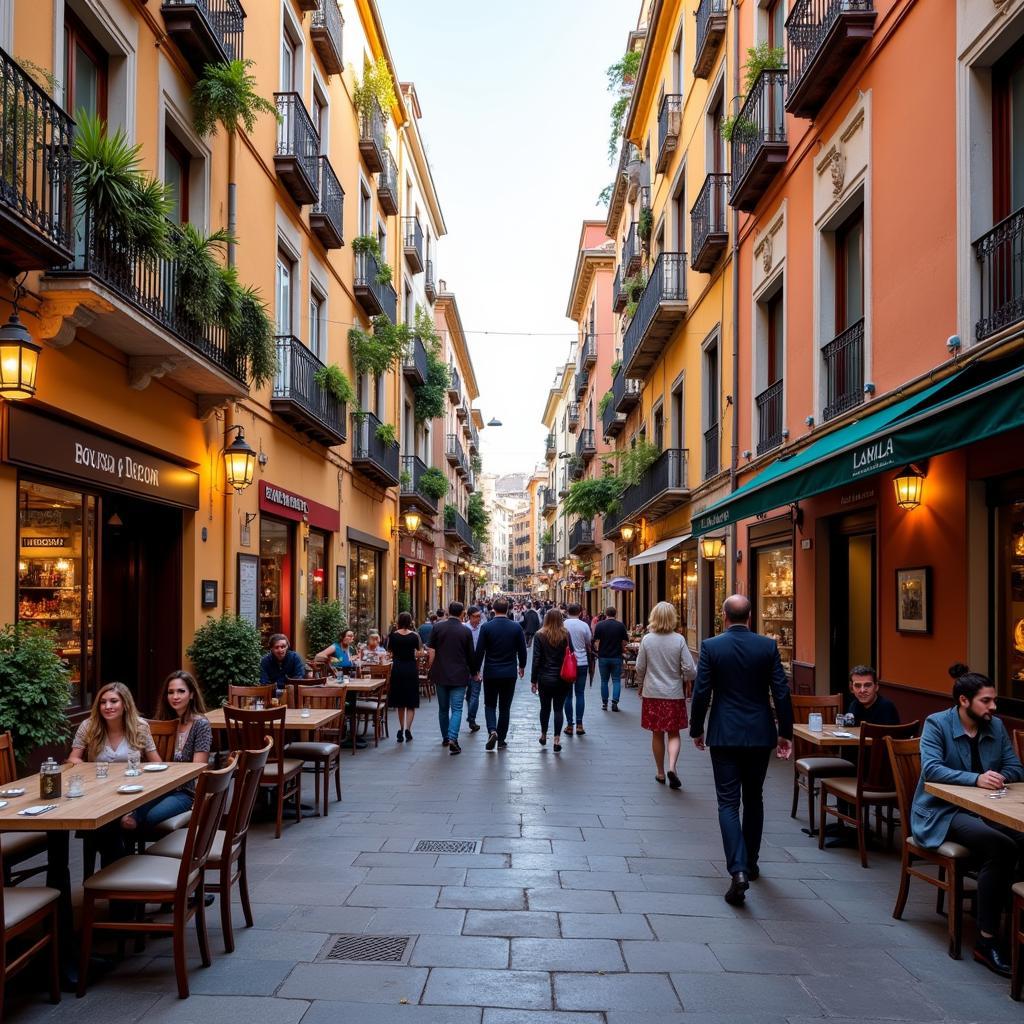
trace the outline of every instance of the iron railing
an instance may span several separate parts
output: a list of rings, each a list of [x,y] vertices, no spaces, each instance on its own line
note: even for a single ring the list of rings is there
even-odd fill
[[[822,420],[827,421],[861,404],[864,398],[864,320],[862,317],[822,348],[825,367],[826,389],[826,402]]]
[[[756,452],[760,455],[782,444],[783,440],[783,380],[779,379],[757,396],[755,400],[758,412],[758,441]]]
[[[456,469],[464,476],[468,475],[469,471],[469,464],[463,447],[457,434],[453,433],[448,433],[446,440],[446,454],[453,459]]]
[[[468,424],[469,440],[470,451],[474,454],[478,452],[479,448],[479,434],[478,429],[471,419]]]
[[[421,381],[426,381],[428,372],[426,351],[423,341],[418,335],[414,335],[409,341],[403,359],[403,370],[407,369],[415,372]]]
[[[616,266],[616,271],[614,276],[612,296],[613,296],[612,308],[614,312],[622,312],[626,306],[627,298],[623,285],[622,266]]]
[[[730,174],[717,172],[708,174],[691,211],[691,252],[693,261],[697,261],[706,243],[711,235],[725,235],[728,231],[726,213],[728,189],[730,178]]]
[[[274,93],[279,118],[278,122],[276,155],[292,157],[298,162],[314,194],[318,189],[319,179],[317,166],[320,155],[320,141],[318,132],[300,94],[295,92]]]
[[[585,370],[580,370],[575,375],[575,394],[577,399],[582,399],[586,396],[588,385],[589,372]]]
[[[727,0],[701,0],[695,13],[696,19],[696,53],[700,54],[705,45],[712,16],[717,15],[725,15],[727,11]]]
[[[624,277],[632,276],[639,264],[641,257],[641,251],[637,221],[632,221],[627,229],[622,241],[622,264],[624,268]]]
[[[663,169],[664,163],[668,156],[676,147],[681,126],[683,96],[679,94],[666,94],[663,98],[659,109],[658,122],[659,127],[658,146],[658,169]]]
[[[718,474],[720,467],[720,428],[718,423],[714,423],[704,431],[704,479],[706,480]]]
[[[566,469],[568,480],[574,482],[582,479],[585,472],[585,464],[583,458],[578,455],[572,455],[567,461]]]
[[[344,191],[327,157],[323,155],[319,156],[320,169],[318,198],[312,209],[311,213],[321,215],[328,220],[337,233],[343,244],[343,215]]]
[[[626,412],[635,406],[642,394],[642,380],[627,377],[620,366],[612,381],[612,400],[611,405],[619,412]]]
[[[418,218],[414,216],[408,216],[403,218],[404,249],[414,249],[418,256],[420,264],[422,265],[423,257],[424,235]]]
[[[1002,220],[973,243],[980,274],[980,316],[975,325],[976,340],[983,340],[1024,319],[1024,207]]]
[[[731,158],[732,192],[736,191],[764,147],[773,143],[785,144],[787,140],[784,102],[787,79],[787,69],[764,69],[748,94],[733,125],[731,140]]]
[[[794,0],[785,25],[787,43],[788,95],[792,96],[798,92],[803,78],[814,62],[833,27],[843,14],[871,14],[874,10],[874,0]]]
[[[542,508],[544,512],[557,508],[557,496],[553,487],[546,487],[542,489]]]
[[[429,301],[433,302],[436,298],[436,287],[433,260],[427,259],[425,265],[424,291]]]
[[[576,455],[581,458],[594,455],[596,452],[595,431],[591,428],[585,428],[580,430],[577,438],[576,449]]]
[[[383,158],[386,151],[385,136],[385,117],[378,104],[373,103],[369,110],[363,110],[360,115],[360,150],[364,157],[371,172],[382,170]]]
[[[687,475],[688,449],[665,449],[637,483],[626,488],[619,502],[619,507],[611,526],[605,516],[605,529],[606,533],[616,525],[640,513],[667,491],[678,490],[688,490]]]
[[[467,547],[474,547],[473,533],[467,521],[454,505],[446,505],[444,512],[444,533],[457,536]]]
[[[385,476],[391,479],[393,483],[398,483],[400,475],[399,468],[400,449],[398,443],[384,440],[378,434],[378,429],[383,425],[376,415],[368,412],[353,413],[353,460],[371,462]]]
[[[400,495],[404,497],[414,496],[426,504],[436,512],[437,508],[437,499],[426,493],[422,488],[422,480],[429,467],[418,457],[414,455],[402,455],[401,460],[400,487]]]
[[[583,340],[580,345],[578,363],[578,368],[585,371],[594,366],[597,359],[597,346],[595,334],[591,331],[585,335]]]
[[[218,42],[228,62],[243,58],[243,45],[245,13],[239,0],[163,0],[163,6],[170,8],[192,8],[201,14]]]
[[[558,561],[557,552],[557,545],[554,543],[542,544],[542,566],[556,565]]]
[[[379,266],[375,257],[370,252],[356,253],[356,263],[355,286],[366,288],[375,296],[385,316],[393,323],[397,323],[397,294],[392,284],[388,282],[378,280]]]
[[[566,415],[568,429],[575,431],[579,421],[579,406],[578,402],[570,402],[567,404]]]
[[[76,228],[76,251],[72,261],[47,271],[52,276],[87,274],[94,277],[160,326],[173,334],[189,348],[242,383],[246,384],[247,372],[245,357],[229,346],[226,328],[220,323],[213,325],[197,322],[183,306],[183,270],[175,256],[156,258],[141,253],[108,230],[100,230],[96,226],[91,209],[86,208]],[[180,230],[169,223],[168,228],[173,253],[180,238]]]
[[[461,380],[457,369],[453,363],[449,363],[449,385],[448,389],[449,397],[457,402],[461,400]]]
[[[545,452],[546,456],[551,456],[557,454],[557,439],[555,433],[550,433],[546,436],[545,447]]]
[[[623,363],[629,364],[636,350],[645,336],[661,302],[686,301],[686,254],[682,252],[663,252],[658,257],[623,339]]]
[[[72,253],[71,219],[73,178],[70,159],[70,149],[74,125],[72,118],[50,98],[16,61],[0,48],[0,191],[0,203],[70,259]]]
[[[277,335],[276,340],[277,368],[273,384],[272,399],[292,401],[320,423],[332,434],[346,439],[346,406],[316,381],[316,374],[324,369],[324,365],[311,350],[293,335]]]
[[[343,51],[342,46],[344,21],[337,0],[320,0],[311,18],[311,31],[315,42],[318,35],[325,34],[332,50],[328,59],[321,50],[320,52],[329,73],[337,73],[343,65]]]
[[[604,407],[601,413],[602,427],[603,437],[607,438],[613,436],[613,428],[621,422],[618,419],[619,414],[615,406],[614,398],[610,398],[604,402]]]
[[[593,522],[590,520],[578,520],[570,530],[568,546],[570,552],[575,552],[581,549],[591,547],[595,545]]]
[[[390,216],[398,213],[399,197],[399,187],[397,166],[393,156],[386,147],[382,152],[382,170],[378,173],[377,188],[377,195],[381,206]]]

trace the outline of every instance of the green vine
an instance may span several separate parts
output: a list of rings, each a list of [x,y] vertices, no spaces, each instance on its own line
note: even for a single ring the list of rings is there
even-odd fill
[[[624,487],[622,480],[614,475],[605,475],[601,477],[580,480],[571,484],[564,500],[563,508],[566,514],[573,515],[581,519],[591,520],[597,515],[603,515],[616,508],[621,497]]]
[[[427,364],[427,373],[424,383],[415,387],[414,394],[414,417],[417,423],[424,423],[444,415],[447,398],[447,391],[450,381],[450,374],[447,364],[431,348],[427,348],[426,354]]]
[[[598,411],[599,415],[603,415],[613,399],[613,395],[611,390],[609,390],[600,398],[598,405]]]
[[[317,368],[314,374],[315,383],[330,394],[338,401],[347,405],[356,405],[356,396],[354,388],[348,376],[335,364]]]
[[[368,118],[372,117],[375,107],[380,107],[386,126],[397,100],[394,85],[386,60],[382,55],[374,63],[365,57],[362,81],[356,81],[353,91],[353,101],[359,113]]]
[[[375,436],[380,443],[387,447],[394,445],[397,441],[396,429],[391,423],[379,423],[375,430]]]
[[[355,372],[360,375],[369,374],[380,376],[388,372],[404,357],[410,339],[410,330],[406,324],[393,325],[386,316],[381,315],[373,318],[373,332],[368,333],[357,327],[350,328],[348,335]]]
[[[472,531],[474,539],[478,546],[485,543],[489,540],[489,532],[490,514],[484,506],[482,494],[475,492],[469,496],[467,507],[467,521]]]
[[[621,92],[613,104],[611,111],[611,127],[608,145],[608,156],[609,164],[613,163],[617,154],[623,131],[625,116],[630,104],[632,85],[640,66],[642,55],[641,51],[629,50],[621,58],[606,69],[609,92]]]

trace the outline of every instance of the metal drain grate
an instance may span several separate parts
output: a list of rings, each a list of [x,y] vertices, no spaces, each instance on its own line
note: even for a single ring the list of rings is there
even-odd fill
[[[404,963],[409,953],[412,941],[411,937],[405,936],[372,935],[360,934],[339,934],[331,937],[318,959],[327,962],[371,962]]]
[[[477,852],[478,842],[463,840],[419,840],[415,846],[412,852],[417,852],[441,854],[472,854]]]

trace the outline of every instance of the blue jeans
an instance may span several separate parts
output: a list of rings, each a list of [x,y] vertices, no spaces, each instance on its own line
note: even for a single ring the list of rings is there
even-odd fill
[[[715,746],[710,748],[710,753],[718,805],[718,814],[728,873],[746,872],[757,866],[762,836],[764,814],[763,803],[763,788],[772,750],[770,747],[743,747]],[[741,800],[743,807],[741,823],[740,808]]]
[[[620,656],[611,658],[598,658],[598,667],[600,674],[602,703],[607,704],[609,697],[609,675],[612,683],[611,700],[616,704],[620,701],[623,660]]]
[[[191,809],[193,805],[193,794],[180,789],[167,794],[137,808],[133,813],[139,830],[146,830],[165,820],[173,817]]]
[[[436,690],[439,722],[442,740],[457,741],[461,723],[463,707],[467,687],[459,686],[436,685]]]
[[[480,679],[471,679],[466,690],[466,715],[469,723],[475,723],[479,706],[481,687],[482,684]]]
[[[576,682],[567,695],[564,704],[565,717],[566,725],[582,725],[585,706],[585,693],[589,672],[588,664],[584,662],[578,665]],[[575,693],[575,718],[573,711],[573,697]]]

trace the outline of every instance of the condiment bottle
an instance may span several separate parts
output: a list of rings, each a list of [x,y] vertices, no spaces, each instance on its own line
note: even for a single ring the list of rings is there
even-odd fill
[[[61,797],[62,783],[61,766],[51,757],[46,759],[40,768],[40,799],[52,799]]]

